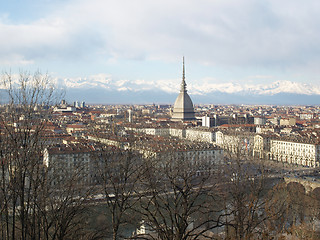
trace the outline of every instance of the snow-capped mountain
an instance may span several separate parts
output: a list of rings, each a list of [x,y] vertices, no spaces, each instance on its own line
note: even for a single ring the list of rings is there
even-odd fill
[[[256,85],[250,84],[228,83],[216,84],[208,84],[205,86],[195,85],[190,91],[192,90],[196,93],[201,95],[204,94],[217,91],[219,92],[232,94],[237,93],[248,94],[248,93],[252,94],[256,94],[271,95],[282,93],[289,93],[311,95],[320,95],[320,87],[309,85],[311,84],[306,84],[288,81],[280,81],[274,82],[270,84],[260,84]]]
[[[257,86],[254,92],[254,93],[261,94],[268,94],[272,95],[282,93],[293,93],[297,94],[314,95],[320,95],[320,87],[318,86],[314,86],[310,84],[300,83],[288,81],[284,80],[286,81],[279,81],[272,83],[273,84],[262,86],[264,85]]]
[[[84,78],[55,79],[58,85],[66,89],[69,94],[69,98],[77,99],[86,98],[85,100],[91,102],[134,102],[173,102],[180,89],[180,79],[150,81],[142,80],[123,80],[113,79],[111,75],[100,74]],[[196,101],[203,102],[218,101],[221,103],[247,103],[255,100],[260,103],[281,103],[290,104],[294,99],[294,104],[316,104],[320,103],[320,87],[309,84],[287,81],[277,81],[270,84],[259,84],[221,83],[211,83],[206,81],[188,84],[187,89],[192,98]],[[310,99],[305,102],[304,99]]]
[[[320,95],[320,87],[309,84],[299,83],[285,80],[283,81],[277,81],[270,84],[260,84],[256,85],[250,84],[228,83],[212,83],[192,84],[188,85],[189,92],[192,94],[203,95],[213,92],[219,92],[232,94],[233,93],[240,93],[263,94],[272,95],[282,93],[290,93],[312,95]],[[99,75],[94,75],[87,78],[76,78],[56,79],[57,83],[68,88],[99,88],[112,90],[125,91],[125,90],[136,91],[154,90],[156,89],[171,93],[178,92],[180,83],[179,80],[162,80],[156,81],[136,80],[132,81],[126,80],[115,80],[109,75],[101,74]]]

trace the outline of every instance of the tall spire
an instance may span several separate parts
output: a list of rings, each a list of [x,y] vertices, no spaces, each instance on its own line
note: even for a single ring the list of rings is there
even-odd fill
[[[175,121],[186,121],[195,120],[195,115],[192,101],[186,90],[185,73],[185,67],[184,56],[183,59],[183,69],[181,86],[179,95],[176,99],[173,110],[172,116],[172,120]]]
[[[186,88],[185,77],[185,70],[184,55],[183,57],[183,74],[182,79],[181,88],[180,92],[187,92]]]

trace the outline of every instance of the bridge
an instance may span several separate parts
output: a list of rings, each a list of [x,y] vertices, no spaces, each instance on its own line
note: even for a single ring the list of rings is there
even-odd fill
[[[295,182],[300,184],[304,186],[306,193],[312,192],[315,189],[319,187],[320,187],[320,179],[315,177],[307,176],[309,177],[284,177],[284,180],[286,184],[293,183]]]

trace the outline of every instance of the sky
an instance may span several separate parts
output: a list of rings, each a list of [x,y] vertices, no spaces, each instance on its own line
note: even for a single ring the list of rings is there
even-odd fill
[[[240,84],[261,84],[279,81],[289,81],[312,84],[316,86],[320,86],[320,1],[316,0],[303,1],[299,0],[173,0],[152,1],[148,0],[12,0],[8,1],[2,0],[0,4],[0,70],[5,71],[17,72],[21,70],[47,72],[55,78],[89,78],[96,75],[105,74],[117,80],[141,81],[180,82],[182,74],[182,57],[185,56],[186,68],[186,80],[188,84],[202,84],[230,82]]]

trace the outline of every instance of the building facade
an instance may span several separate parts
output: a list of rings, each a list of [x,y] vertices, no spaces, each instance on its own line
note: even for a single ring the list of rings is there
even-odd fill
[[[254,156],[268,160],[272,160],[285,163],[303,166],[314,167],[318,167],[320,162],[320,146],[318,143],[310,141],[306,141],[306,139],[292,139],[283,137],[271,136],[267,134],[257,134],[254,139]]]
[[[171,120],[174,121],[190,121],[195,120],[195,114],[192,101],[189,95],[188,94],[186,88],[185,75],[184,58],[183,60],[183,75],[181,85],[180,92],[175,102]]]
[[[48,170],[49,178],[49,184],[52,186],[58,186],[66,181],[74,181],[74,185],[86,185],[92,183],[94,171],[91,157],[93,150],[91,146],[85,146],[81,144],[61,144],[48,148],[44,149],[43,164]]]
[[[301,142],[287,141],[271,139],[270,142],[270,159],[273,160],[293,164],[312,167],[318,167],[320,160],[320,147],[318,144]]]

